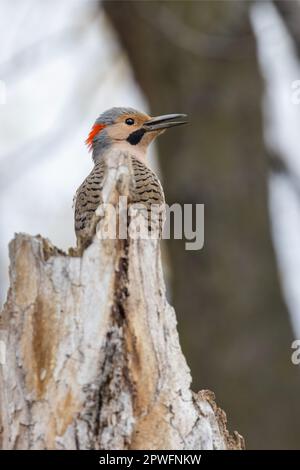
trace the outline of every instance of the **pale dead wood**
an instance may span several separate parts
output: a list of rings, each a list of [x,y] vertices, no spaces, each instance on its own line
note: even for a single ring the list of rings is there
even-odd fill
[[[7,347],[7,362],[0,369],[1,449],[239,449],[243,447],[243,439],[237,432],[231,437],[226,428],[226,416],[215,404],[213,394],[207,390],[195,395],[190,389],[191,375],[180,347],[174,309],[167,303],[158,242],[154,240],[96,240],[79,256],[68,256],[41,237],[18,234],[10,244],[10,288],[1,319],[1,327]],[[116,201],[117,194],[127,194],[131,178],[127,160],[118,155],[110,161],[103,195],[106,201]]]

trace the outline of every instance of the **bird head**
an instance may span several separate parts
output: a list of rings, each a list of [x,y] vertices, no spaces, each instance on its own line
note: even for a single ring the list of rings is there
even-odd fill
[[[148,115],[131,108],[116,107],[108,110],[101,114],[93,126],[86,141],[86,143],[92,152],[94,162],[96,162],[109,150],[113,148],[117,148],[134,154],[140,158],[145,158],[147,149],[150,143],[160,134],[168,128],[187,123],[187,116],[184,114],[171,114],[154,117]]]

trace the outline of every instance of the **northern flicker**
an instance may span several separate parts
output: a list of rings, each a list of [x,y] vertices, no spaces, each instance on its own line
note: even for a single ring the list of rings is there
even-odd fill
[[[130,197],[130,203],[142,203],[149,211],[152,204],[163,204],[165,199],[162,187],[157,176],[147,165],[146,154],[149,144],[160,134],[168,128],[186,123],[186,114],[172,114],[154,117],[148,115],[131,108],[116,107],[108,110],[99,116],[92,128],[86,141],[89,148],[92,152],[92,156],[94,163],[94,168],[77,190],[75,198],[75,228],[78,249],[82,249],[89,243],[92,236],[91,229],[92,220],[96,210],[101,203],[101,199],[105,172],[105,159],[109,157],[109,153],[116,150],[130,155],[133,172],[134,185]]]

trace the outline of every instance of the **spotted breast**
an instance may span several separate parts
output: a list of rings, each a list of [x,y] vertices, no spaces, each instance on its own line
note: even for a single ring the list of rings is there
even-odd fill
[[[164,204],[165,200],[163,190],[159,180],[155,173],[145,164],[140,160],[132,156],[131,161],[133,180],[129,197],[129,206],[138,204],[143,206],[147,214],[148,230],[153,231],[158,229],[157,233],[161,236],[164,217]],[[75,229],[77,240],[83,239],[88,235],[93,215],[102,201],[102,194],[105,171],[105,161],[102,159],[95,164],[93,169],[78,189],[75,198]]]

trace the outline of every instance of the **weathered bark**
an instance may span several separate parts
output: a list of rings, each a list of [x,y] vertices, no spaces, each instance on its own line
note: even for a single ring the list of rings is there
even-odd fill
[[[96,238],[80,257],[66,255],[41,237],[18,234],[10,245],[10,289],[1,319],[1,329],[7,348],[7,360],[0,373],[1,449],[223,449],[243,447],[243,439],[236,433],[232,436],[227,432],[225,413],[216,407],[212,392],[205,391],[195,394],[190,390],[191,376],[179,344],[174,310],[166,301],[158,241],[152,240],[101,240]],[[127,194],[130,181],[127,163],[117,155],[109,162],[110,167],[104,187],[104,202],[116,202],[118,194]],[[108,212],[100,223],[107,223]]]

